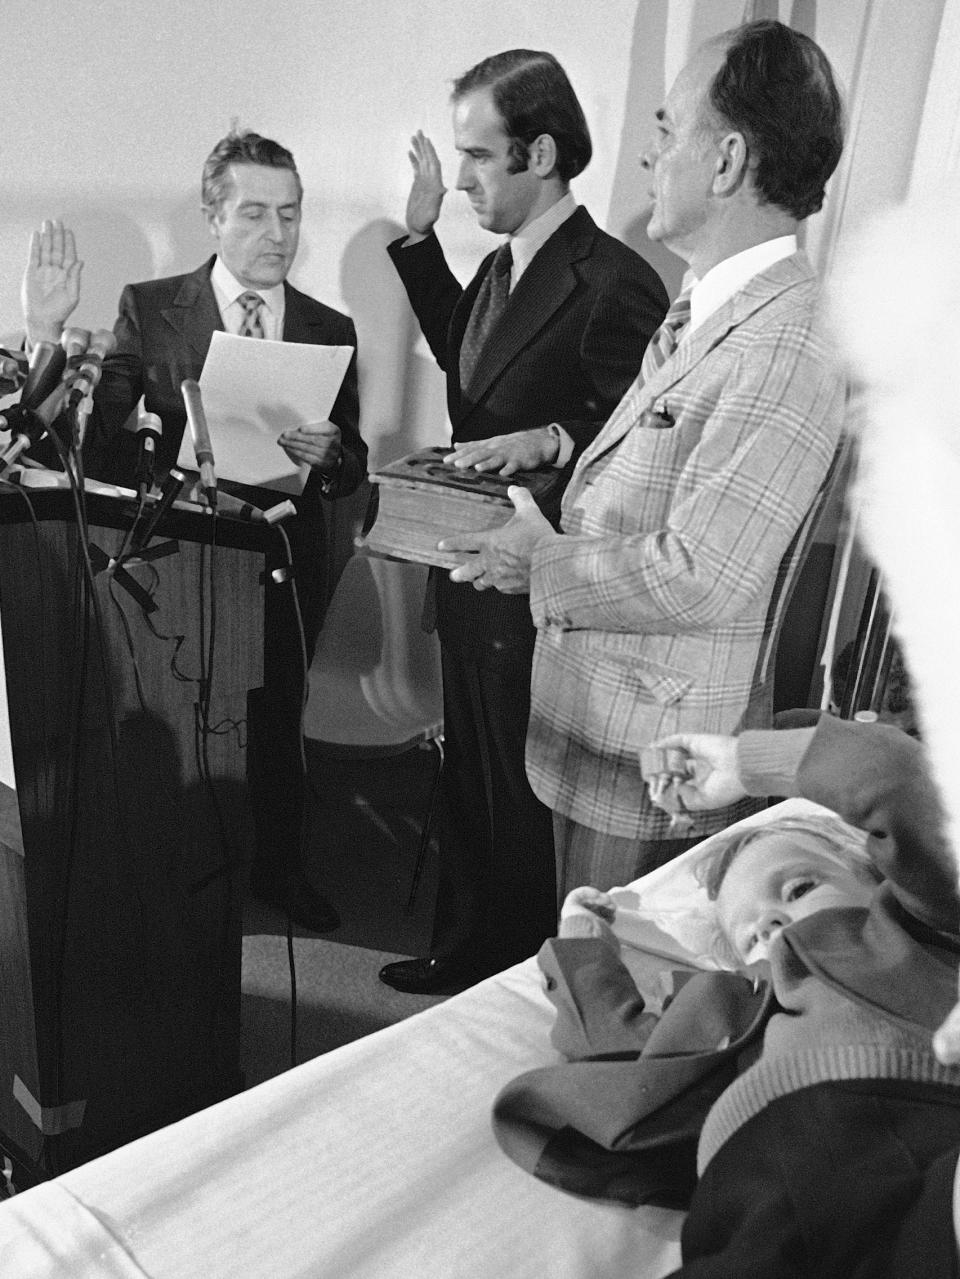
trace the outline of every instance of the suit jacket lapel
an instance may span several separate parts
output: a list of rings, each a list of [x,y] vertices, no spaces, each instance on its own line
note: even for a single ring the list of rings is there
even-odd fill
[[[310,315],[304,304],[305,296],[285,282],[284,287],[284,310],[283,341],[323,345],[323,318]]]
[[[615,447],[634,426],[643,410],[664,396],[734,329],[784,291],[811,278],[814,273],[804,253],[797,253],[779,261],[750,280],[686,339],[646,384],[637,379],[597,437],[585,451],[580,461],[580,469]]]
[[[536,337],[575,287],[576,279],[570,264],[589,254],[596,228],[586,209],[578,208],[541,247],[523,273],[500,320],[485,344],[469,384],[463,391],[470,403],[476,403],[519,351]],[[455,335],[458,350],[470,311],[485,272],[480,272],[465,293],[457,317]],[[492,259],[491,255],[484,263],[488,270]]]
[[[210,344],[213,330],[223,330],[223,323],[210,281],[210,274],[214,260],[212,257],[207,263],[185,279],[171,305],[161,311],[164,320],[196,354],[201,364],[205,360]]]

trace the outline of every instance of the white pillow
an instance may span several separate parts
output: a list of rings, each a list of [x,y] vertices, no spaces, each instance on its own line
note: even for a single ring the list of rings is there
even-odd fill
[[[837,817],[832,811],[805,799],[792,798],[748,817],[707,838],[669,862],[627,885],[611,890],[618,907],[613,929],[620,941],[622,958],[635,977],[646,976],[649,966],[638,959],[637,952],[697,968],[716,969],[723,966],[712,953],[717,929],[715,908],[695,874],[696,865],[711,855],[717,843],[728,839],[730,832],[773,822],[788,816],[811,815]]]

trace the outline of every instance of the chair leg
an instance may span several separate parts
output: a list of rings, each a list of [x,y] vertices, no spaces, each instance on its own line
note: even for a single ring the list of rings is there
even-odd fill
[[[437,766],[432,783],[426,812],[423,824],[416,862],[406,904],[404,910],[407,915],[412,913],[431,837],[444,762],[444,746],[442,737],[431,738],[429,744],[437,750]]]

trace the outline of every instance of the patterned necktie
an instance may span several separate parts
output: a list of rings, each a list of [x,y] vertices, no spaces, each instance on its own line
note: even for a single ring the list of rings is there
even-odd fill
[[[256,292],[249,291],[242,294],[238,299],[244,311],[244,315],[240,330],[240,336],[264,339],[265,335],[261,317],[261,310],[263,306],[263,298]]]
[[[512,255],[509,243],[504,243],[498,250],[477,294],[465,331],[460,352],[460,382],[462,389],[468,386],[488,336],[505,308],[509,296]]]
[[[681,331],[689,323],[691,310],[690,303],[691,288],[680,293],[670,307],[663,322],[653,335],[643,355],[641,373],[644,382],[648,381],[676,349]]]

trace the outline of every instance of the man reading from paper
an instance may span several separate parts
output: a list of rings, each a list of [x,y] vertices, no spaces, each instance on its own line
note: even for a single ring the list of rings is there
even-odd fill
[[[250,131],[229,134],[216,145],[203,167],[202,210],[218,252],[192,273],[126,286],[120,301],[116,352],[105,361],[88,428],[84,459],[88,475],[133,487],[137,449],[134,435],[122,428],[142,396],[146,411],[159,414],[164,428],[157,452],[158,479],[176,462],[187,419],[180,385],[185,378],[199,381],[214,333],[221,330],[253,339],[355,348],[328,419],[284,429],[276,442],[291,461],[310,468],[303,493],[294,499],[298,516],[287,523],[310,660],[326,605],[325,536],[322,502],[353,493],[366,474],[366,448],[360,436],[354,324],[349,318],[292,287],[286,279],[297,252],[301,217],[302,187],[292,154],[277,143]],[[317,932],[337,927],[337,914],[304,877],[300,865],[303,792],[299,752],[299,714],[303,687],[299,635],[289,584],[273,582],[269,573],[284,559],[278,536],[274,563],[268,555],[265,595],[264,692],[256,707],[251,699],[250,752],[257,839],[252,885],[256,894],[282,906],[294,921]],[[25,289],[28,340],[58,340],[67,312],[57,313],[54,293]],[[234,491],[257,506],[272,507],[284,494],[244,486]],[[26,271],[50,272],[41,248]],[[231,459],[217,456],[217,470],[229,476]],[[48,255],[56,251],[55,239],[48,237]]]

